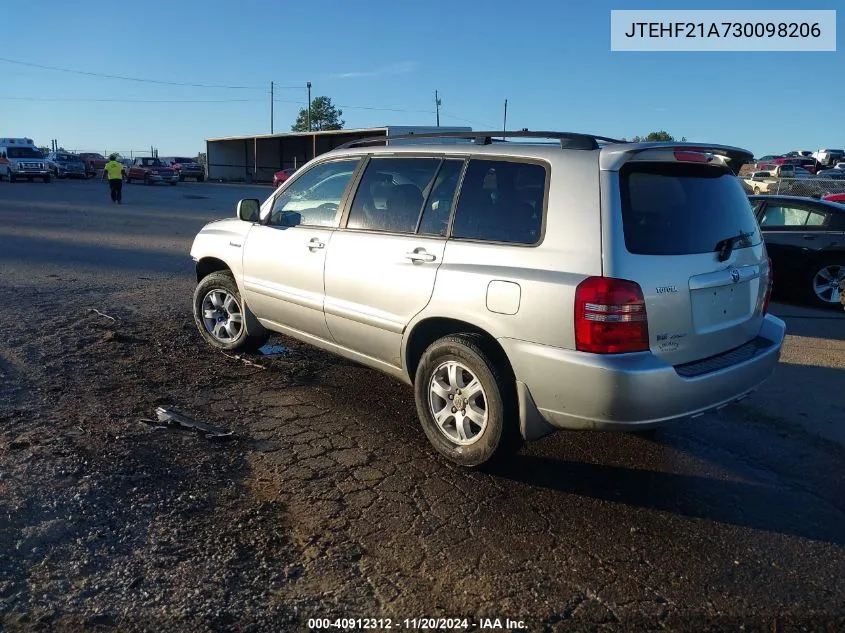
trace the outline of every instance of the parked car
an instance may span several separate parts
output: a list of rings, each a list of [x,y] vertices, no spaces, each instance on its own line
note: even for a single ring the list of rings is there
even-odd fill
[[[166,166],[157,157],[137,157],[133,161],[126,174],[125,180],[128,184],[138,179],[147,185],[151,185],[157,182],[164,182],[175,186],[179,181],[179,176],[177,172],[171,168]]]
[[[98,153],[90,152],[78,153],[78,156],[84,160],[86,167],[86,176],[96,176],[103,169],[108,161],[105,157]]]
[[[202,337],[216,349],[244,352],[259,348],[277,331],[374,368],[413,386],[421,425],[436,450],[462,466],[479,466],[557,428],[639,430],[703,414],[745,397],[770,375],[779,358],[786,326],[768,312],[771,271],[761,233],[736,173],[752,156],[743,149],[696,144],[626,143],[577,134],[551,134],[561,145],[518,142],[531,132],[508,133],[511,143],[491,143],[501,132],[440,133],[435,139],[471,134],[476,143],[427,143],[425,135],[410,137],[400,145],[372,147],[383,138],[353,142],[313,159],[265,200],[240,200],[235,218],[208,223],[197,235],[191,249],[198,281],[194,294],[194,318]]]
[[[748,187],[751,193],[759,194],[760,193],[767,193],[773,190],[776,191],[780,181],[769,171],[756,171],[749,174],[744,180]]]
[[[823,167],[830,167],[841,161],[845,160],[845,150],[839,149],[820,149],[819,151],[814,153],[813,156]]]
[[[777,165],[791,165],[805,169],[810,174],[814,174],[818,165],[814,158],[792,157],[780,157],[778,158],[774,158],[771,162]]]
[[[48,183],[51,181],[51,173],[41,152],[30,138],[0,138],[0,179],[4,176],[12,183],[21,180],[31,181],[38,179]]]
[[[159,159],[164,165],[173,169],[179,176],[179,180],[183,181],[187,178],[192,178],[199,182],[204,182],[205,178],[205,168],[195,158],[177,157],[164,157]]]
[[[839,283],[845,279],[845,206],[831,200],[819,200],[807,197],[762,195],[749,197],[755,210],[778,281],[778,289],[822,307],[840,307]]]
[[[273,180],[273,187],[276,188],[290,178],[296,170],[295,168],[288,168],[275,172]]]
[[[835,165],[835,167],[818,172],[817,175],[820,178],[836,179],[840,179],[845,178],[845,162],[840,162]]]
[[[779,155],[764,155],[763,157],[756,159],[757,164],[758,168],[762,165],[768,163],[773,163],[774,160],[783,156]]]
[[[50,152],[44,159],[55,178],[66,178],[70,177],[81,178],[86,178],[86,167],[84,159],[77,155],[72,153],[62,151]]]
[[[845,203],[845,193],[835,193],[833,194],[829,194],[824,196],[823,200],[834,202]]]

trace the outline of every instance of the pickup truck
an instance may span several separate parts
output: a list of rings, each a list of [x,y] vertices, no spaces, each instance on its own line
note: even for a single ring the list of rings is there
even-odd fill
[[[156,182],[166,182],[174,187],[179,181],[179,175],[175,170],[167,166],[157,158],[151,157],[140,157],[134,159],[133,163],[129,168],[126,174],[126,182],[130,183],[134,180],[143,181],[144,184],[151,185]]]
[[[86,176],[97,176],[105,166],[107,159],[98,153],[88,152],[77,154],[77,156],[85,162],[85,170]]]

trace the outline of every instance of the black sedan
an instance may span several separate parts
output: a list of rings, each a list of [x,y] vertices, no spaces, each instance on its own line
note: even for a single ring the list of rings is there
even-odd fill
[[[773,266],[776,290],[788,292],[819,306],[841,308],[840,297],[840,282],[845,281],[845,205],[834,202],[805,197],[769,195],[753,195],[748,197],[755,211]]]

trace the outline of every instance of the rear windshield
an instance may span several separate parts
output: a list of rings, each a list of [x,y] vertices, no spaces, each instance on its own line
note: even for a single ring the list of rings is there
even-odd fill
[[[730,237],[737,237],[735,249],[760,244],[762,238],[749,201],[738,178],[726,170],[710,166],[675,163],[630,163],[621,169],[620,180],[623,224],[626,247],[630,253],[646,255],[679,255],[710,252],[718,250],[717,244]]]
[[[178,157],[173,160],[177,163],[192,163],[196,162],[195,159],[189,158]]]

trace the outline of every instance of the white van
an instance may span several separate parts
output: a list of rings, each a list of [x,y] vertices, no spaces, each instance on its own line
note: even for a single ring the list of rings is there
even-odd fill
[[[51,175],[46,161],[31,138],[0,138],[0,178],[5,177],[11,182],[18,180],[29,180],[40,179],[46,182],[51,182]]]

